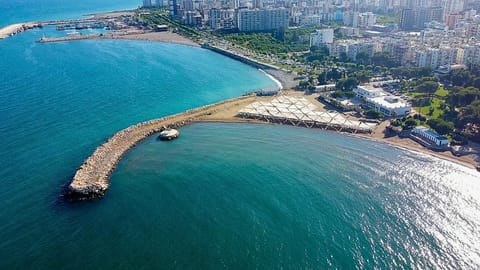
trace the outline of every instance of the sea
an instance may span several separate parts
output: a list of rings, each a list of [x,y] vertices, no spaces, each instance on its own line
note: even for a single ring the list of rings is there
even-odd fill
[[[275,85],[265,74],[249,66],[201,48],[147,41],[89,40],[67,43],[38,44],[34,41],[43,36],[63,35],[51,27],[29,31],[0,41],[0,269],[480,269],[480,173],[470,168],[424,154],[401,149],[377,142],[328,131],[276,125],[199,123],[182,128],[180,139],[162,143],[152,136],[127,153],[111,177],[111,186],[104,198],[90,202],[70,203],[61,199],[62,190],[85,159],[112,134],[135,123],[179,112]],[[128,0],[81,1],[45,0],[0,0],[0,27],[19,22],[82,17],[90,13],[134,8],[142,3]]]

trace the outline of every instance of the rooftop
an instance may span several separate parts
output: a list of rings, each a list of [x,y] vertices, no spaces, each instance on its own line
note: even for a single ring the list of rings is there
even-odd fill
[[[440,135],[436,132],[435,131],[423,126],[419,126],[414,128],[416,130],[422,131],[423,132],[440,140],[447,140],[449,139],[444,136]]]
[[[392,96],[378,96],[380,97],[369,98],[369,101],[376,103],[385,108],[392,109],[410,107],[407,103],[398,97]]]

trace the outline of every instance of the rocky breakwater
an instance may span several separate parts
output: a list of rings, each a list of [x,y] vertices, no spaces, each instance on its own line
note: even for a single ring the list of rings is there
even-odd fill
[[[70,184],[65,188],[64,197],[68,200],[88,200],[102,197],[105,193],[109,186],[109,179],[113,171],[124,154],[138,143],[153,134],[168,129],[177,129],[196,120],[202,120],[202,117],[206,116],[217,110],[217,106],[245,98],[247,96],[243,96],[238,98],[228,100],[194,109],[178,114],[144,122],[131,126],[116,133],[103,144],[97,148],[94,152],[80,167],[75,174]]]

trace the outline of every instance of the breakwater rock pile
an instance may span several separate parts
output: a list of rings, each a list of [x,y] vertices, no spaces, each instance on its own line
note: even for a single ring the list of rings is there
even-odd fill
[[[207,116],[216,111],[216,107],[223,104],[236,101],[247,97],[246,95],[241,97],[232,99],[190,110],[177,114],[136,124],[131,126],[116,133],[103,144],[97,148],[94,152],[80,167],[75,174],[71,183],[65,188],[64,197],[69,200],[87,200],[103,197],[109,186],[109,179],[113,171],[124,154],[130,149],[144,139],[156,133],[170,129],[177,129],[197,120],[202,120],[202,117]]]

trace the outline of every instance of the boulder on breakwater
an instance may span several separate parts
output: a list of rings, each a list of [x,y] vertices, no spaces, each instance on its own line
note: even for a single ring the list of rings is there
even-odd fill
[[[178,130],[174,129],[167,129],[159,133],[158,139],[162,140],[163,141],[171,140],[175,139],[179,137],[180,133]]]

